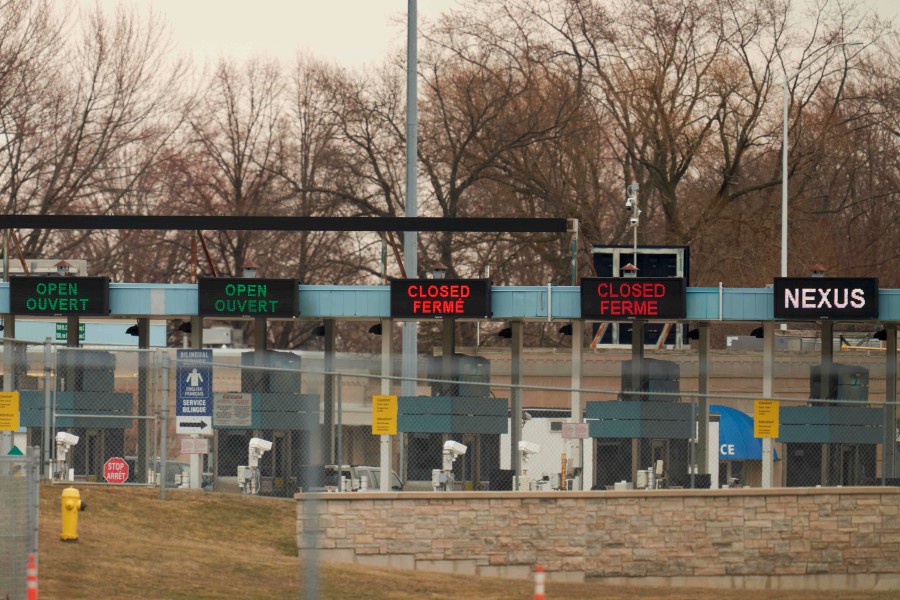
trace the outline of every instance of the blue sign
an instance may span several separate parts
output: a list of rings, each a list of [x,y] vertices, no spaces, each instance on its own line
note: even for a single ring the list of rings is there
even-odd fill
[[[721,461],[734,460],[762,460],[762,438],[754,438],[754,422],[753,417],[734,408],[722,405],[709,404],[709,413],[720,414],[719,427],[719,457]],[[773,455],[777,461],[777,452]]]
[[[212,349],[178,349],[177,354],[177,369],[176,416],[201,416],[212,417]]]

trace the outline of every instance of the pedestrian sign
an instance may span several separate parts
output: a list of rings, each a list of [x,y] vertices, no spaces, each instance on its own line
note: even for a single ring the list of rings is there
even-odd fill
[[[176,406],[176,433],[211,434],[213,394],[212,389],[212,349],[178,349],[177,354],[177,362],[176,375],[177,379]]]

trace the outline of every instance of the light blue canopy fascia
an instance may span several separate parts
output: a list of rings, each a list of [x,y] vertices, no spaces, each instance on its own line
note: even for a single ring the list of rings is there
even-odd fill
[[[302,285],[299,289],[301,318],[369,319],[375,320],[390,317],[390,287],[383,286]],[[576,286],[493,286],[491,299],[494,319],[548,320],[565,320],[580,319],[580,288]],[[111,317],[185,317],[196,315],[198,298],[197,285],[187,284],[111,283],[110,288]],[[689,288],[686,293],[688,321],[773,321],[773,290],[765,288]],[[880,322],[900,322],[900,289],[881,289],[879,294]],[[7,314],[10,306],[8,282],[0,282],[0,314]]]

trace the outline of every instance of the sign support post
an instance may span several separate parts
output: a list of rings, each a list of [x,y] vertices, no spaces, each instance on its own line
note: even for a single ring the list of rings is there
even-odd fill
[[[511,441],[511,464],[517,481],[522,474],[521,455],[518,449],[519,443],[522,439],[523,414],[522,403],[522,369],[523,337],[524,321],[517,320],[510,323],[512,332],[511,345],[511,356],[510,377],[512,401],[512,410],[510,427]]]
[[[391,345],[393,330],[393,320],[385,318],[382,322],[381,373],[382,375],[380,393],[384,395],[390,395],[390,381],[392,360]],[[380,438],[380,469],[381,475],[379,487],[381,492],[391,492],[392,454],[392,436],[382,434]]]
[[[775,331],[775,324],[771,321],[763,322],[764,338],[763,390],[763,396],[770,399],[773,395]],[[774,462],[774,439],[770,437],[762,437],[762,488],[773,488]]]
[[[763,488],[772,488],[772,452],[774,440],[779,436],[779,402],[775,400],[764,399],[754,401],[754,437],[762,439],[763,451]],[[767,448],[769,453],[767,458]]]
[[[3,344],[4,373],[2,390],[9,393],[15,389],[15,361],[14,344],[8,341]],[[12,431],[0,433],[0,454],[7,455],[12,449],[14,435]],[[5,337],[9,339],[15,339],[15,319],[14,315],[4,313],[3,318]]]
[[[582,382],[583,338],[584,320],[577,319],[572,321],[572,337],[571,412],[570,423],[583,423],[583,407],[581,394]],[[579,438],[569,441],[568,455],[574,457],[574,467],[576,475],[574,485],[576,490],[583,490],[585,478],[584,467],[584,440]]]
[[[710,474],[708,443],[709,419],[709,336],[710,329],[709,322],[703,321],[698,324],[699,336],[698,383],[699,406],[696,451],[696,457],[698,465],[698,474]]]
[[[824,318],[820,323],[821,327],[821,346],[820,393],[825,399],[831,397],[830,382],[832,381],[833,363],[833,321]],[[824,443],[821,446],[821,466],[820,470],[821,474],[820,480],[822,486],[826,486],[830,485],[830,444]]]
[[[897,444],[896,440],[897,414],[897,323],[892,323],[885,324],[886,340],[885,396],[885,419],[883,452],[884,458],[883,478],[897,478]]]

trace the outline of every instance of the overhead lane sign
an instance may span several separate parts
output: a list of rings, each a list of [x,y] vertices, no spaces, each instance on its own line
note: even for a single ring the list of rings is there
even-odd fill
[[[491,316],[491,283],[489,279],[396,279],[391,281],[390,290],[390,303],[391,317],[396,318],[424,319],[441,318],[485,318]]]
[[[229,317],[252,317],[291,318],[299,315],[299,302],[298,281],[294,279],[219,278],[199,278],[198,283],[198,314],[202,316]]]
[[[105,277],[59,277],[15,276],[10,278],[10,312],[16,315],[55,315],[78,316],[108,316],[110,312],[109,307],[109,279]]]
[[[686,315],[686,293],[685,278],[582,278],[581,283],[581,317],[586,318],[607,321],[642,319],[643,320],[661,320],[684,319]]]
[[[177,362],[176,375],[177,381],[176,404],[176,432],[183,434],[201,434],[208,435],[212,433],[213,394],[212,389],[212,349],[178,349],[177,354]]]
[[[859,278],[812,277],[808,278],[776,278],[774,282],[774,318],[795,319],[877,319],[879,315],[878,292],[878,278]]]

